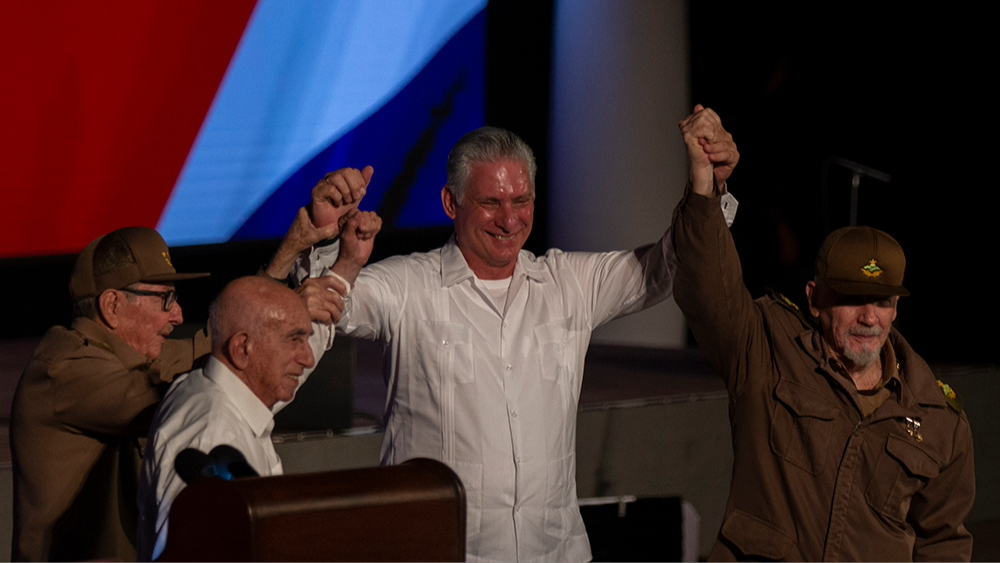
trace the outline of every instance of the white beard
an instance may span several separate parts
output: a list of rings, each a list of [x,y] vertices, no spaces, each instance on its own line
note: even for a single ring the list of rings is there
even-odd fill
[[[877,348],[873,350],[864,350],[858,351],[850,350],[845,347],[843,351],[843,356],[849,360],[858,368],[867,368],[880,358],[881,349]],[[845,334],[845,341],[853,334],[864,336],[880,336],[883,332],[881,328],[875,326],[867,328],[857,327],[852,329]]]
[[[872,350],[858,351],[844,350],[843,355],[854,364],[855,367],[860,368],[865,368],[873,364],[880,356],[880,350]]]

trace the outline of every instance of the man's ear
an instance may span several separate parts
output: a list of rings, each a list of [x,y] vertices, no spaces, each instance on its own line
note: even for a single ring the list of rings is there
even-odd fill
[[[819,317],[819,310],[815,304],[818,298],[818,286],[815,281],[808,281],[805,288],[810,314],[814,317]]]
[[[456,218],[457,212],[456,208],[457,206],[454,195],[446,184],[442,189],[441,194],[441,198],[444,211],[449,218],[453,220]]]
[[[247,332],[238,332],[229,339],[225,348],[229,361],[233,367],[240,371],[244,371],[248,365],[252,347],[252,343]]]
[[[123,303],[124,297],[120,292],[113,290],[105,290],[98,298],[98,310],[99,320],[112,330],[117,328],[120,324],[119,315],[119,310]]]

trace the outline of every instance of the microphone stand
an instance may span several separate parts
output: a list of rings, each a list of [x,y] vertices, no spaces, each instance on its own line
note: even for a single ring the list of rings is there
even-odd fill
[[[890,175],[846,159],[835,157],[829,157],[824,160],[822,167],[821,186],[822,210],[825,234],[831,232],[830,225],[828,195],[828,170],[830,165],[837,165],[847,169],[853,173],[851,181],[850,226],[857,226],[858,198],[861,177],[869,177],[888,184],[891,179]]]

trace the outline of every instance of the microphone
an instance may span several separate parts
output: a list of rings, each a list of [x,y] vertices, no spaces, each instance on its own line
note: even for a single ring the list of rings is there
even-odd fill
[[[187,485],[203,478],[212,477],[216,475],[216,471],[212,460],[209,455],[193,448],[187,448],[178,453],[174,462],[174,468],[176,472]]]
[[[250,477],[257,477],[260,475],[251,467],[242,453],[234,447],[227,445],[219,445],[212,449],[208,456],[213,464],[215,471],[215,475],[225,480],[229,480]]]

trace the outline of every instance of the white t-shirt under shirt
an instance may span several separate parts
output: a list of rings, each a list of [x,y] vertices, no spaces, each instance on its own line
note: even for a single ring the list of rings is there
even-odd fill
[[[475,277],[476,284],[482,284],[487,293],[491,298],[497,309],[504,310],[512,277],[496,280],[485,280]]]

